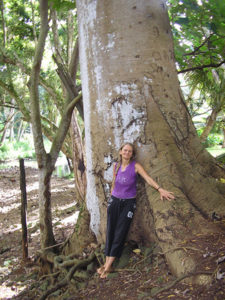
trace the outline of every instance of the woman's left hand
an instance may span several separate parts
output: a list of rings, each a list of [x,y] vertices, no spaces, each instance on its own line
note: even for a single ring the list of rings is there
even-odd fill
[[[158,188],[160,189],[158,190],[160,194],[160,199],[163,200],[164,198],[168,200],[169,201],[174,200],[175,198],[174,194],[172,193],[174,192],[170,192],[162,188]]]

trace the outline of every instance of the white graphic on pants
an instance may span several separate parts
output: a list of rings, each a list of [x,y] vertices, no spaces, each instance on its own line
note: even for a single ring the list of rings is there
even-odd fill
[[[132,218],[133,216],[133,212],[129,211],[127,215],[128,218]]]

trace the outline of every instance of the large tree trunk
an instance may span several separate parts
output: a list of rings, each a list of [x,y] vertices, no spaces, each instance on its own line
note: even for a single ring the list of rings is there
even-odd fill
[[[120,145],[127,141],[135,143],[138,150],[137,158],[151,176],[163,187],[175,193],[177,199],[172,202],[160,201],[158,193],[140,181],[139,185],[136,217],[129,235],[133,240],[146,242],[157,241],[161,247],[173,272],[178,275],[195,269],[196,257],[180,248],[182,241],[191,239],[195,234],[204,233],[216,230],[206,219],[214,210],[225,213],[224,196],[224,187],[218,186],[212,176],[222,176],[225,172],[215,165],[215,161],[202,147],[181,94],[176,72],[172,38],[165,1],[159,0],[106,1],[102,0],[95,1],[77,0],[80,41],[80,55],[84,108],[87,164],[87,204],[91,217],[90,225],[100,243],[105,240],[106,216],[106,199],[109,194],[112,175],[112,163],[116,159]]]

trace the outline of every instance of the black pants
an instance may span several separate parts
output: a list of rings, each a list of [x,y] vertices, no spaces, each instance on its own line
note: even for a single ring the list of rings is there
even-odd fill
[[[111,197],[108,203],[107,214],[107,228],[106,239],[105,256],[120,257],[122,252],[125,240],[127,234],[133,217],[134,211],[136,207],[136,198],[128,199],[121,199],[111,196]]]

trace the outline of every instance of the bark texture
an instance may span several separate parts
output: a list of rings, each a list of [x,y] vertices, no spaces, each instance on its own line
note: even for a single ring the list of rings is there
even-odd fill
[[[129,1],[77,0],[80,43],[80,56],[84,109],[87,165],[87,205],[91,218],[90,225],[99,242],[104,242],[106,223],[106,202],[109,195],[113,161],[117,158],[119,147],[125,142],[133,142],[137,147],[137,159],[151,176],[163,187],[175,193],[177,199],[172,202],[160,201],[159,194],[140,179],[138,185],[137,210],[129,237],[135,241],[148,243],[156,240],[161,247],[173,272],[177,275],[193,271],[196,265],[196,258],[181,248],[182,242],[196,235],[216,230],[208,219],[212,212],[225,212],[224,197],[224,185],[218,185],[214,177],[224,176],[224,170],[215,164],[214,160],[202,147],[185,104],[180,89],[175,64],[172,38],[165,1],[157,0]]]

